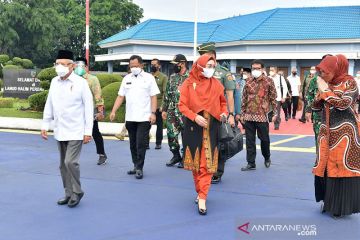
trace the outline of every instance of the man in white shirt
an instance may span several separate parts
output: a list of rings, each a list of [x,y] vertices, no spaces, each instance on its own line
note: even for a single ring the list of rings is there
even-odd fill
[[[294,66],[291,70],[291,76],[290,74],[287,78],[291,86],[292,104],[292,118],[295,119],[298,106],[299,96],[301,86],[301,82],[300,78],[297,74],[297,70]]]
[[[271,68],[270,66],[269,76],[273,79],[277,94],[277,99],[276,97],[277,105],[277,115],[276,119],[274,123],[274,128],[275,130],[279,130],[279,128],[281,120],[280,114],[281,108],[285,108],[284,111],[285,112],[286,107],[285,103],[288,90],[286,82],[284,78],[277,74],[277,67],[273,66]]]
[[[65,197],[56,202],[60,205],[68,204],[68,207],[74,207],[78,205],[84,194],[81,188],[79,159],[82,145],[90,142],[92,133],[93,123],[93,98],[90,90],[88,84],[85,79],[77,75],[73,71],[74,67],[73,58],[73,53],[66,50],[60,50],[56,59],[55,68],[58,76],[52,79],[44,111],[43,116],[43,121],[41,133],[42,137],[46,140],[48,139],[47,131],[49,130],[50,122],[54,120],[54,136],[57,142],[60,153],[60,170],[65,192]]]
[[[125,76],[122,82],[110,116],[110,120],[113,121],[115,117],[116,112],[126,97],[126,105],[125,126],[129,133],[130,147],[134,168],[126,172],[130,175],[134,175],[138,179],[143,179],[143,169],[147,144],[145,140],[148,135],[152,124],[154,124],[156,120],[157,96],[160,92],[154,77],[149,73],[143,72],[143,62],[141,57],[136,55],[130,56],[129,66],[131,71],[132,72]]]

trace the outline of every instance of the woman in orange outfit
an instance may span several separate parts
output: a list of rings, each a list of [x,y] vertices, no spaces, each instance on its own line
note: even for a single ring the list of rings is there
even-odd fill
[[[185,116],[183,137],[184,155],[184,169],[193,171],[193,175],[196,191],[198,195],[196,201],[198,204],[198,211],[201,216],[207,214],[206,203],[206,199],[211,183],[211,179],[213,175],[217,170],[218,158],[218,133],[220,124],[220,120],[226,118],[228,114],[226,100],[224,96],[224,89],[221,83],[217,79],[213,77],[216,62],[213,58],[207,55],[202,55],[194,64],[190,73],[189,78],[185,80],[180,89],[179,111]]]
[[[354,108],[359,94],[356,82],[352,76],[348,75],[348,60],[342,55],[325,57],[317,67],[317,71],[321,74],[318,78],[318,85],[319,93],[312,106],[313,111],[323,111],[323,118],[318,137],[319,150],[316,162],[313,171],[315,178],[315,191],[316,201],[324,201],[323,212],[328,212],[335,217],[338,217],[360,212],[360,136],[359,129],[360,123]]]

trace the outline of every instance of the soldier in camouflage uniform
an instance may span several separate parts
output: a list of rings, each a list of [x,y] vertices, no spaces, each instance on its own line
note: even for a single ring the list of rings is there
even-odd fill
[[[95,113],[93,127],[92,135],[94,139],[96,146],[97,154],[99,154],[99,158],[97,164],[97,165],[101,165],[105,164],[107,160],[107,156],[105,152],[104,145],[103,137],[99,130],[98,126],[98,122],[104,118],[104,100],[102,96],[101,86],[97,77],[93,75],[88,72],[88,64],[86,58],[77,58],[76,63],[76,67],[74,71],[76,74],[82,77],[87,80],[90,89],[92,93],[95,107],[94,112]]]
[[[162,111],[162,107],[161,109],[164,93],[166,89],[168,78],[164,73],[160,72],[161,65],[159,59],[154,58],[151,62],[151,72],[155,79],[159,89],[161,93],[157,95],[157,101],[158,107],[156,111],[156,123],[157,127],[156,134],[156,145],[155,149],[161,149],[161,146],[163,138],[163,126]]]
[[[165,165],[169,167],[174,166],[177,162],[179,168],[183,168],[183,163],[182,158],[180,152],[180,147],[178,137],[182,131],[184,126],[183,117],[178,108],[178,104],[180,96],[179,88],[185,79],[189,77],[189,72],[187,69],[187,61],[184,55],[178,54],[171,63],[174,65],[174,72],[167,83],[162,106],[162,115],[163,119],[166,119],[167,130],[168,142],[170,149],[173,154],[172,159]]]
[[[222,84],[224,86],[225,90],[224,94],[227,100],[229,113],[229,117],[228,122],[234,127],[235,126],[234,113],[234,91],[236,88],[236,83],[234,78],[229,70],[217,63],[215,70],[214,77],[219,80]],[[210,42],[208,43],[203,43],[197,48],[200,55],[207,54],[211,56],[216,60],[215,42]],[[212,183],[214,184],[219,183],[224,172],[225,164],[225,160],[219,155],[218,162],[218,168],[217,173],[213,174]]]
[[[306,108],[306,112],[305,117],[308,122],[311,121],[313,122],[313,130],[315,135],[316,153],[318,153],[318,148],[317,139],[319,132],[320,127],[322,118],[322,111],[312,111],[312,105],[315,98],[318,92],[317,79],[316,75],[315,77],[311,79],[306,95],[306,101],[307,103]]]

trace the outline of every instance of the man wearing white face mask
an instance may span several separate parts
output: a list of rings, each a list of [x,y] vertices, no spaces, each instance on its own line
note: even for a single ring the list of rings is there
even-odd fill
[[[68,204],[68,208],[77,206],[84,194],[81,188],[80,179],[79,159],[82,145],[88,143],[91,139],[93,124],[93,98],[87,82],[85,79],[73,73],[74,64],[73,61],[73,53],[65,50],[60,50],[57,57],[55,65],[55,69],[58,76],[52,79],[44,111],[43,116],[43,121],[41,135],[46,141],[48,138],[47,132],[51,121],[54,120],[54,136],[57,142],[60,153],[60,170],[65,192],[65,197],[56,202],[60,205]]]
[[[271,79],[272,78],[273,79],[277,94],[277,99],[276,97],[277,105],[277,115],[276,119],[274,123],[274,129],[278,131],[280,124],[281,120],[280,113],[281,108],[285,109],[284,113],[286,109],[287,111],[286,98],[288,91],[287,85],[284,77],[278,74],[277,73],[277,67],[271,66],[270,69],[269,74]],[[285,116],[286,120],[289,116]]]
[[[256,133],[261,142],[261,151],[264,158],[264,163],[266,168],[269,168],[271,164],[270,153],[269,121],[275,121],[277,113],[276,104],[276,95],[277,97],[275,86],[273,80],[263,74],[264,68],[264,63],[260,60],[254,60],[251,64],[252,76],[247,80],[243,91],[241,112],[240,119],[245,128],[246,140],[246,152],[247,166],[240,169],[243,171],[256,170],[255,158],[256,160]],[[270,120],[268,118],[272,108],[273,112],[273,116]]]
[[[115,119],[116,112],[126,97],[126,109],[125,124],[129,134],[130,146],[132,161],[134,165],[133,169],[130,170],[126,173],[130,175],[135,175],[136,179],[143,179],[143,169],[145,157],[147,141],[143,141],[149,134],[151,124],[154,124],[156,120],[157,96],[160,92],[155,79],[153,75],[143,71],[143,61],[141,57],[136,55],[130,57],[129,65],[131,72],[123,78],[118,94],[118,96],[114,104],[110,117],[111,122]]]

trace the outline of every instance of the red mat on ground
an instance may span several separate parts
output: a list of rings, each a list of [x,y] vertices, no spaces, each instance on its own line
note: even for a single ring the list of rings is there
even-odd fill
[[[314,135],[312,123],[310,122],[303,123],[298,120],[301,116],[301,112],[297,112],[297,114],[296,119],[288,119],[288,121],[285,121],[285,117],[283,112],[281,112],[281,120],[282,118],[280,125],[279,130],[274,130],[274,124],[270,122],[270,134],[285,134],[298,135],[296,134],[305,135]]]

